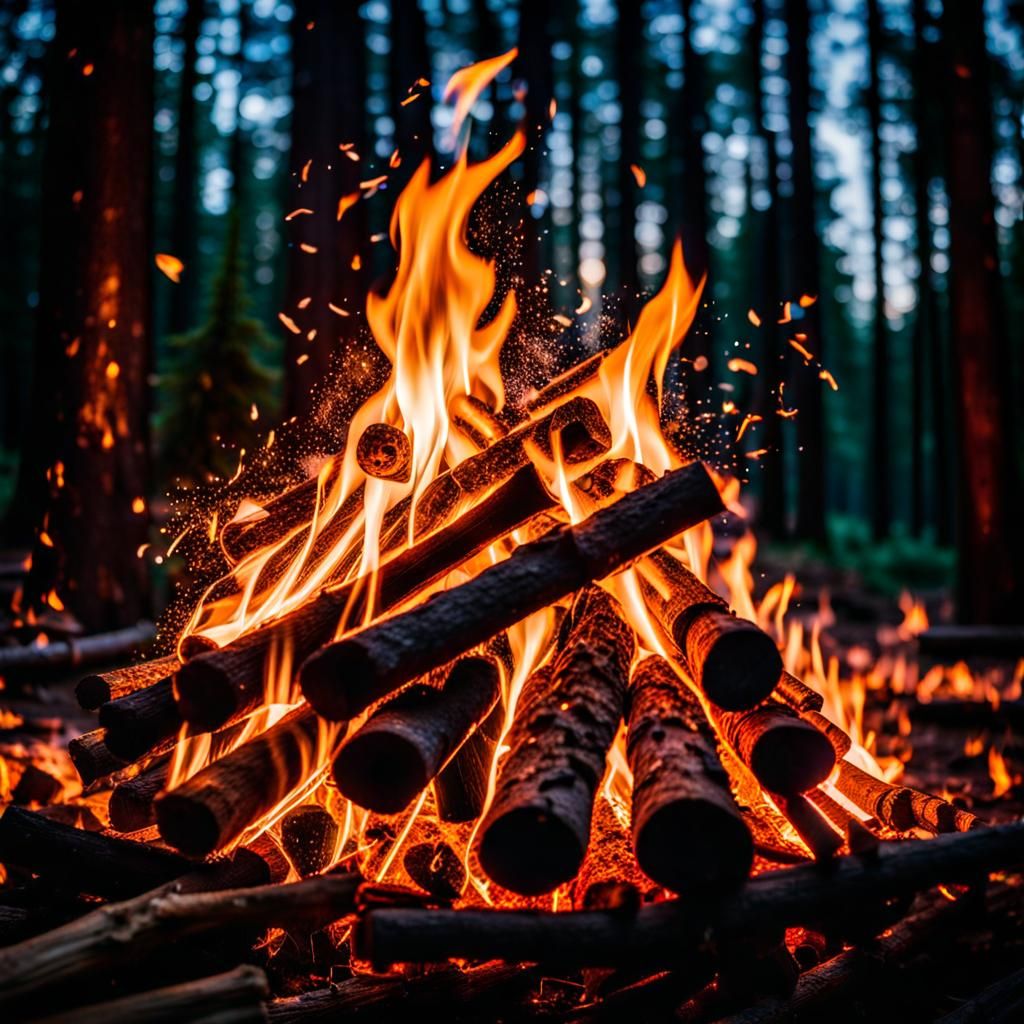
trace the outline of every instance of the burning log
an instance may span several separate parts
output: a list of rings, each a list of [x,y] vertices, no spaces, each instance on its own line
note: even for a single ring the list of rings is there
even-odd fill
[[[592,580],[604,578],[680,532],[722,509],[716,488],[702,465],[695,464],[669,473],[657,481],[626,496],[575,525],[553,529],[538,540],[520,546],[505,560],[484,570],[468,582],[435,595],[417,607],[381,621],[325,647],[305,661],[300,670],[300,684],[307,699],[325,718],[345,720],[410,680],[440,666],[531,613],[565,597]]]
[[[132,761],[173,741],[182,724],[182,719],[174,699],[172,678],[166,678],[157,683],[102,705],[99,710],[99,723],[106,731],[106,745],[116,756]]]
[[[175,654],[162,658],[83,677],[76,686],[75,695],[81,707],[86,710],[97,710],[104,704],[146,688],[174,674],[180,662]]]
[[[68,754],[84,786],[88,786],[99,779],[125,768],[128,762],[114,755],[108,747],[105,729],[96,729],[70,740],[68,744]]]
[[[863,822],[822,789],[817,787],[803,794],[833,826],[837,831],[846,836],[851,853],[866,853],[877,846],[878,840],[871,828],[878,829],[878,822],[871,818],[867,823]]]
[[[658,885],[643,874],[634,855],[628,826],[623,825],[608,799],[602,794],[595,800],[590,840],[584,861],[570,887],[570,895],[573,909],[615,909],[622,913],[633,913],[644,902],[663,892]]]
[[[789,796],[778,796],[776,800],[777,806],[799,835],[814,857],[815,861],[827,861],[836,855],[843,846],[844,838],[833,828],[828,819],[817,810],[815,803],[806,797],[798,794]]]
[[[500,696],[500,676],[495,658],[473,655],[459,660],[453,667],[442,689],[419,684],[408,688],[381,708],[343,745],[333,763],[333,775],[341,793],[361,807],[387,814],[399,813],[425,789],[461,745],[494,708]]]
[[[108,809],[112,828],[121,833],[136,832],[155,824],[156,819],[154,807],[155,798],[166,786],[170,764],[170,755],[165,755],[152,763],[132,778],[118,784],[111,792]]]
[[[155,626],[150,622],[143,621],[134,626],[103,634],[52,641],[44,646],[14,646],[0,648],[0,675],[12,679],[22,675],[56,672],[79,667],[115,662],[126,658],[152,641],[155,635]]]
[[[835,765],[836,758],[831,741],[785,704],[770,702],[748,711],[734,712],[723,711],[711,705],[711,716],[722,738],[750,770],[761,785],[771,793],[789,795],[805,792],[827,778]]]
[[[783,671],[776,685],[775,694],[793,709],[801,713],[812,711],[820,712],[824,705],[824,696],[790,673]]]
[[[120,1024],[178,1024],[182,1021],[203,1022],[207,1024],[258,1024],[267,1018],[262,1003],[270,995],[266,974],[256,967],[244,965],[222,974],[146,992],[103,1003],[84,1007],[46,1018],[39,1024],[107,1024],[114,1019]]]
[[[326,809],[316,804],[307,804],[299,807],[287,814],[282,821],[281,838],[285,853],[299,875],[304,878],[317,874],[326,868],[333,860],[338,840],[339,830],[336,822]]]
[[[487,404],[471,395],[456,395],[449,404],[449,416],[453,425],[479,449],[485,449],[502,437],[506,436],[508,432],[506,425],[495,415]]]
[[[447,842],[439,841],[419,843],[410,847],[403,857],[403,866],[413,882],[438,900],[452,901],[462,893],[466,883],[466,872],[461,859]]]
[[[727,604],[680,562],[663,550],[649,555],[640,576],[646,602],[659,623],[685,656],[694,680],[708,699],[721,708],[736,711],[752,708],[767,698],[775,688],[782,672],[782,662],[774,641],[753,623],[730,613]]]
[[[323,593],[299,609],[217,651],[198,656],[181,667],[175,682],[181,713],[193,728],[209,732],[244,716],[263,703],[265,659],[274,643],[288,645],[297,661],[303,659],[332,638],[347,604],[355,602],[349,617],[356,621],[366,596],[367,580],[363,578]],[[376,607],[385,610],[415,593],[537,514],[553,507],[556,500],[546,491],[531,465],[516,471],[506,483],[458,520],[383,563],[378,571]]]
[[[933,626],[919,634],[916,639],[920,654],[938,657],[950,656],[957,660],[973,655],[1012,658],[1024,656],[1024,628],[1019,625],[968,625],[945,625]]]
[[[807,710],[801,713],[802,718],[814,726],[828,738],[833,747],[837,759],[842,759],[850,750],[852,746],[852,740],[848,734],[824,715],[814,710]]]
[[[396,427],[385,423],[373,423],[365,429],[357,442],[356,457],[359,466],[369,477],[400,482],[408,482],[411,470],[412,446],[406,434]]]
[[[504,705],[499,701],[491,712],[466,740],[434,780],[434,792],[439,820],[453,823],[474,821],[482,814],[485,805],[495,745],[500,737],[505,715]]]
[[[137,967],[147,955],[165,947],[167,941],[232,927],[233,920],[225,924],[220,916],[210,917],[208,903],[189,903],[197,897],[226,890],[235,898],[245,891],[262,892],[273,878],[266,860],[244,848],[231,859],[199,867],[179,879],[124,902],[104,905],[51,931],[0,951],[0,1006],[26,1005],[40,993],[73,991],[70,983],[124,966]],[[201,908],[206,917],[194,912]],[[234,905],[226,911],[230,918]]]
[[[1024,822],[982,830],[941,836],[926,842],[883,842],[869,859],[850,856],[836,859],[827,873],[813,864],[757,875],[735,894],[717,901],[671,900],[642,907],[631,917],[611,912],[556,912],[392,908],[371,910],[361,921],[355,936],[361,953],[376,964],[437,962],[451,957],[567,965],[580,965],[673,964],[692,951],[725,946],[734,939],[775,933],[780,926],[833,927],[837,921],[848,921],[858,906],[875,907],[881,901],[995,871],[1024,866]]]
[[[548,668],[534,674],[522,696],[521,707],[507,739],[509,751],[502,764],[494,800],[480,828],[479,860],[486,874],[505,889],[528,896],[548,892],[577,875],[588,848],[595,791],[604,773],[606,756],[621,720],[630,664],[637,644],[632,629],[623,621],[617,601],[593,585],[580,593],[573,606],[573,623],[565,646]]]
[[[942,1017],[939,1024],[1010,1024],[1024,1013],[1024,967],[1000,979],[950,1013]]]
[[[293,711],[275,725],[206,767],[185,782],[158,798],[155,807],[160,834],[166,842],[190,856],[204,856],[227,845],[258,819],[283,799],[316,768],[321,726],[310,708],[302,707]],[[336,729],[325,753],[344,735],[344,728]]]
[[[753,841],[732,798],[727,774],[717,755],[714,737],[699,702],[685,687],[667,661],[655,655],[642,660],[633,672],[628,720],[627,753],[633,777],[632,812],[633,843],[639,865],[654,881],[676,892],[700,891],[707,886],[718,888],[739,884],[749,873],[753,857]]]

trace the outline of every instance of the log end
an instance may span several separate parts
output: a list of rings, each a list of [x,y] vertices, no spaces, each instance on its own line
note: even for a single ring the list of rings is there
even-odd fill
[[[100,674],[84,676],[75,687],[75,696],[81,708],[90,711],[96,710],[102,705],[111,700],[112,692],[109,684]]]
[[[768,697],[775,688],[783,668],[781,657],[771,637],[749,621],[719,610],[706,610],[688,630],[683,647],[696,674],[696,681],[710,701],[726,710],[745,710],[756,706]]]
[[[805,792],[827,779],[836,764],[835,751],[829,739],[817,729],[800,719],[794,719],[765,730],[757,740],[750,753],[750,768],[761,784],[771,792],[792,795]]]
[[[239,708],[237,691],[226,672],[210,661],[201,658],[185,662],[174,677],[174,692],[179,711],[183,719],[194,732],[212,732],[226,725]]]
[[[753,863],[754,845],[750,832],[736,813],[706,800],[677,800],[660,807],[647,820],[635,838],[636,859],[644,873],[656,883],[676,893],[702,895],[712,891],[722,892],[740,886],[748,876]]]
[[[306,659],[299,671],[299,684],[302,694],[319,716],[331,721],[347,721],[359,714],[376,699],[372,696],[373,663],[369,653],[358,643],[352,640],[336,642],[324,647]]]
[[[419,750],[400,733],[380,730],[356,733],[341,749],[333,764],[332,773],[340,793],[359,807],[384,814],[395,814],[405,809],[430,782],[429,768],[424,762]]]
[[[549,814],[540,806],[522,806],[502,815],[489,824],[483,834],[479,848],[479,860],[488,877],[507,890],[526,896],[541,895],[574,878],[578,872],[586,852],[575,830],[557,817]]]
[[[161,836],[167,843],[187,856],[200,858],[207,856],[222,845],[220,824],[215,815],[205,804],[174,792],[162,794],[155,802],[156,820]]]

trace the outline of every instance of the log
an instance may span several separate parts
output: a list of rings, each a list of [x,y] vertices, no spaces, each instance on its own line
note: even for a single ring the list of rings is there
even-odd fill
[[[508,429],[494,414],[485,402],[468,395],[456,395],[450,403],[448,411],[452,424],[479,449],[485,449],[502,437],[507,435]]]
[[[922,701],[909,694],[906,699],[900,701],[907,709],[913,722],[926,722],[958,729],[1008,729],[1017,733],[1024,732],[1024,699],[1002,700],[997,706],[986,700],[971,700],[937,699]]]
[[[844,838],[818,810],[814,802],[801,794],[776,797],[776,802],[780,810],[800,836],[804,843],[818,862],[828,861],[836,855],[843,846]]]
[[[910,790],[904,787],[895,786],[880,780],[845,760],[840,760],[833,783],[840,793],[864,812],[886,827],[899,832],[910,831],[916,823]]]
[[[710,706],[711,717],[721,737],[750,770],[762,787],[775,794],[791,795],[804,792],[826,779],[835,766],[836,758],[831,742],[817,729],[805,721],[787,705],[770,702],[748,711],[730,712]]]
[[[455,662],[442,689],[421,685],[410,686],[374,713],[364,725],[342,746],[333,763],[332,773],[340,792],[360,807],[386,814],[395,814],[406,808],[435,777],[472,732],[490,713],[500,698],[500,676],[496,658],[470,655]]]
[[[703,892],[705,887],[726,888],[739,884],[749,873],[753,858],[753,840],[732,798],[727,774],[718,757],[713,732],[696,697],[689,692],[666,660],[653,655],[640,662],[633,671],[628,714],[627,754],[633,777],[631,818],[634,850],[642,870],[655,881],[674,892]]]
[[[571,628],[565,645],[547,669],[534,674],[524,692],[515,722],[505,740],[510,750],[501,763],[494,799],[480,828],[479,858],[486,875],[506,889],[526,896],[548,892],[577,875],[588,848],[595,791],[604,774],[606,757],[621,720],[630,665],[636,648],[636,640],[615,599],[594,585],[582,590],[574,602]]]
[[[870,858],[850,856],[835,859],[827,873],[812,864],[760,874],[736,893],[719,900],[672,899],[640,908],[631,918],[611,911],[549,912],[505,910],[394,908],[371,909],[360,921],[355,933],[359,953],[376,964],[439,962],[449,957],[572,966],[672,965],[693,952],[793,926],[835,929],[839,923],[855,920],[858,906],[876,907],[880,901],[1024,865],[1024,822],[938,837],[929,841],[884,841]]]
[[[33,812],[9,806],[0,818],[0,863],[18,866],[50,879],[56,884],[72,891],[110,898],[131,896],[178,877],[193,867],[187,860],[172,852],[128,840],[67,826]]]
[[[447,842],[439,841],[413,844],[404,854],[403,866],[412,881],[436,899],[449,902],[458,898],[464,890],[466,882],[466,873],[462,860]]]
[[[266,860],[244,848],[230,859],[203,866],[175,880],[127,901],[104,905],[51,931],[0,951],[0,1007],[31,1006],[42,996],[66,998],[73,993],[75,981],[110,977],[121,968],[137,968],[153,953],[164,952],[169,942],[232,928],[234,903],[225,908],[215,901],[213,909],[225,912],[211,917],[208,904],[196,898],[226,890],[235,898],[247,891],[262,892],[272,879]]]
[[[641,871],[633,852],[629,826],[624,825],[603,793],[599,793],[594,803],[591,837],[585,857],[578,873],[568,888],[572,909],[615,909],[623,913],[633,913],[642,903],[663,895],[663,890]]]
[[[113,753],[127,761],[134,761],[148,753],[172,745],[182,725],[182,719],[174,699],[173,678],[165,678],[153,685],[104,704],[99,708],[99,723],[106,731],[106,744]]]
[[[410,478],[411,470],[412,448],[409,438],[403,431],[396,427],[385,423],[373,423],[366,428],[358,440],[356,450],[356,458],[359,466],[368,476],[380,479],[406,483]]]
[[[938,1024],[1009,1024],[1014,1021],[1020,1021],[1024,1015],[1024,967],[1011,973],[992,984],[950,1013],[945,1015],[939,1020]]]
[[[564,598],[592,580],[601,579],[625,567],[649,550],[722,509],[718,492],[703,465],[694,464],[678,470],[596,512],[576,525],[556,528],[535,541],[520,546],[505,560],[484,570],[468,582],[435,595],[411,610],[389,617],[326,647],[305,660],[299,672],[303,695],[323,717],[345,720],[414,678],[440,666],[535,611]]]
[[[119,833],[137,832],[156,823],[154,804],[155,798],[166,786],[171,759],[170,755],[163,755],[132,778],[117,784],[112,791],[108,805],[108,811],[112,828]]]
[[[127,767],[128,762],[114,755],[110,750],[106,741],[106,730],[96,729],[70,740],[68,744],[68,754],[82,782],[83,787],[87,787],[99,779],[110,775]]]
[[[245,636],[222,649],[192,658],[177,674],[175,683],[180,711],[193,729],[209,732],[244,717],[263,702],[265,661],[273,644],[288,645],[297,664],[334,636],[340,618],[351,601],[349,621],[358,621],[367,589],[367,579],[361,579],[325,592],[296,611]],[[544,488],[532,466],[523,467],[493,493],[459,519],[383,563],[378,572],[376,606],[384,612],[475,555],[540,512],[554,507],[555,500]]]
[[[482,813],[485,807],[494,750],[504,724],[505,708],[499,700],[490,713],[462,745],[434,780],[434,792],[438,818],[442,821],[456,823],[476,820]]]
[[[824,705],[824,696],[788,672],[783,671],[776,685],[775,695],[795,710],[801,713],[811,711],[820,712]]]
[[[222,974],[125,997],[105,1003],[84,1007],[45,1018],[40,1024],[108,1024],[112,1019],[121,1024],[180,1024],[184,1021],[202,1024],[247,1024],[266,1020],[262,1004],[270,993],[266,976],[262,969],[246,965]]]
[[[730,613],[727,604],[680,562],[665,551],[660,550],[649,555],[642,564],[639,576],[646,604],[664,630],[684,655],[694,680],[708,699],[719,707],[734,711],[749,709],[765,700],[775,688],[784,667],[774,640],[753,623]]]
[[[288,813],[282,820],[281,837],[284,850],[299,876],[304,878],[320,873],[334,860],[339,834],[337,823],[324,807],[316,804],[308,804],[299,807]]]
[[[226,846],[280,802],[316,769],[318,755],[330,756],[345,730],[334,728],[325,749],[321,750],[320,724],[310,708],[301,706],[270,728],[206,767],[174,789],[159,796],[155,804],[157,821],[161,836],[166,842],[189,856],[202,857]]]
[[[148,687],[174,674],[180,662],[175,654],[169,656],[83,677],[76,686],[75,695],[81,707],[86,710],[96,710],[106,703]]]
[[[1000,626],[996,625],[972,625],[966,624],[933,626],[919,634],[916,639],[920,655],[939,657],[949,656],[957,660],[974,655],[992,657],[1015,657],[1024,656],[1024,628],[1019,625]]]
[[[852,747],[852,741],[848,734],[824,715],[814,710],[807,710],[801,713],[801,717],[820,731],[828,738],[833,747],[837,759],[843,759]]]
[[[0,675],[10,679],[46,673],[51,674],[69,669],[114,662],[130,656],[152,641],[155,636],[155,627],[151,622],[143,621],[134,626],[97,635],[51,641],[44,646],[20,646],[0,647]]]

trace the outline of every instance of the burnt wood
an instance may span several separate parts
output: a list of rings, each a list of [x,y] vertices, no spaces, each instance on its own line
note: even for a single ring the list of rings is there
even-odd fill
[[[151,622],[143,621],[136,625],[110,632],[63,640],[54,640],[44,646],[13,646],[0,648],[0,674],[12,680],[21,676],[56,672],[79,667],[116,662],[124,659],[151,642],[155,636],[155,627]]]
[[[339,835],[338,825],[325,808],[316,804],[308,804],[296,808],[283,817],[281,825],[281,839],[284,850],[299,876],[304,878],[317,874],[329,865],[333,858]]]
[[[340,792],[359,806],[384,814],[399,813],[432,781],[465,740],[490,713],[500,698],[500,676],[496,659],[485,656],[468,656],[455,663],[441,689],[423,685],[410,686],[374,713],[362,727],[344,743],[334,761],[332,772]]]
[[[157,759],[132,778],[119,783],[112,790],[108,805],[108,812],[112,827],[116,832],[127,833],[136,832],[155,824],[156,819],[154,807],[155,797],[166,787],[171,758],[170,753]]]
[[[397,427],[384,423],[369,424],[359,438],[356,447],[356,457],[359,467],[369,476],[379,479],[406,482],[410,479],[412,451],[412,446],[406,434]]]
[[[828,738],[833,747],[837,759],[843,758],[850,750],[852,746],[852,741],[849,735],[837,725],[820,712],[813,710],[801,711],[801,717],[820,731]]]
[[[172,678],[166,678],[154,684],[106,703],[99,708],[99,723],[106,731],[106,743],[111,752],[128,761],[132,761],[173,742],[182,725],[182,718],[175,702]]]
[[[844,838],[819,811],[813,801],[802,795],[797,794],[788,796],[778,796],[776,800],[777,806],[799,835],[812,854],[816,861],[828,861],[838,853],[843,846]]]
[[[824,696],[799,679],[788,672],[783,671],[776,685],[775,695],[795,710],[802,713],[808,711],[820,712],[824,705]]]
[[[753,858],[753,841],[731,795],[728,776],[718,757],[714,734],[696,697],[686,688],[666,659],[651,655],[634,668],[629,698],[627,754],[633,777],[632,804],[632,832],[637,861],[650,878],[674,892],[701,892],[707,886],[718,888],[739,884],[749,873]]]
[[[604,774],[606,757],[621,720],[630,664],[637,646],[633,631],[624,621],[618,603],[602,589],[592,585],[581,591],[574,602],[572,626],[566,643],[548,668],[534,674],[523,693],[517,715],[506,741],[509,751],[502,761],[494,799],[480,828],[479,859],[486,874],[504,888],[527,896],[548,892],[577,875],[588,848],[595,791]]]
[[[150,686],[173,675],[180,663],[176,655],[169,656],[83,677],[76,686],[75,695],[81,707],[86,710],[96,710],[106,703]]]
[[[100,779],[110,775],[127,767],[128,762],[112,753],[107,743],[106,730],[96,729],[70,740],[68,744],[68,754],[85,788]]]
[[[535,611],[557,601],[590,582],[608,576],[675,535],[722,510],[717,488],[702,465],[694,464],[667,474],[653,483],[627,495],[575,525],[556,528],[535,541],[520,546],[505,560],[484,570],[468,582],[435,595],[413,609],[392,616],[325,647],[304,662],[299,672],[303,694],[323,717],[345,720],[412,679],[440,666]]]
[[[476,820],[484,810],[495,746],[501,734],[505,717],[505,707],[499,700],[490,713],[469,736],[434,780],[434,792],[438,817],[443,821],[455,823]]]

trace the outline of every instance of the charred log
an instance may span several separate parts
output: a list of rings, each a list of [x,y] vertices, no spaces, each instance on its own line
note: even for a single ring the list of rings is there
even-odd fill
[[[326,809],[316,804],[309,804],[297,808],[286,815],[282,821],[281,836],[284,850],[299,876],[305,878],[319,873],[332,862],[338,842],[339,830],[336,822]]]
[[[412,448],[409,439],[405,433],[396,427],[385,423],[376,423],[370,425],[364,430],[357,443],[356,458],[360,467],[367,475],[378,479],[406,482],[410,479]]]
[[[488,715],[462,745],[434,780],[434,792],[439,820],[456,823],[476,820],[482,813],[485,805],[494,750],[504,722],[505,710],[500,700]]]
[[[528,615],[566,596],[593,580],[606,577],[683,530],[717,512],[722,507],[717,491],[703,466],[696,464],[672,472],[571,527],[557,528],[536,541],[519,546],[507,560],[491,566],[466,583],[437,594],[415,608],[372,625],[323,649],[305,661],[299,673],[303,693],[320,714],[332,719],[346,719],[416,677],[438,667]]]
[[[99,708],[99,723],[106,731],[106,745],[117,756],[132,761],[173,741],[182,724],[182,719],[174,699],[173,679],[166,678],[153,685],[104,704]]]
[[[115,662],[127,658],[152,641],[155,635],[155,628],[151,622],[143,621],[134,626],[106,633],[52,641],[44,646],[15,646],[0,648],[0,675],[13,679],[27,675],[57,672],[87,666]]]
[[[132,778],[119,783],[111,792],[108,809],[112,828],[118,832],[125,833],[137,832],[156,823],[154,804],[155,798],[166,786],[170,764],[170,755],[165,755],[152,763]]]
[[[107,737],[105,729],[96,729],[73,739],[68,744],[68,754],[84,786],[88,786],[99,779],[112,774],[125,768],[129,762],[112,754],[107,743]]]
[[[776,684],[775,693],[781,700],[800,713],[811,711],[820,712],[824,705],[823,695],[814,690],[801,680],[784,670]]]
[[[162,658],[83,677],[76,686],[75,695],[81,707],[86,710],[96,710],[106,703],[146,688],[174,674],[180,662],[175,654]]]
[[[720,888],[739,884],[749,873],[753,857],[753,842],[732,798],[727,774],[717,755],[714,735],[698,701],[685,687],[667,661],[657,656],[644,659],[633,672],[628,720],[627,753],[633,777],[632,814],[633,843],[638,862],[646,874],[660,884],[676,892],[704,891],[705,887]]]
[[[787,796],[779,796],[776,800],[779,809],[797,832],[814,857],[815,861],[827,861],[834,857],[843,846],[844,838],[832,826],[829,820],[818,811],[814,802],[801,794]]]

